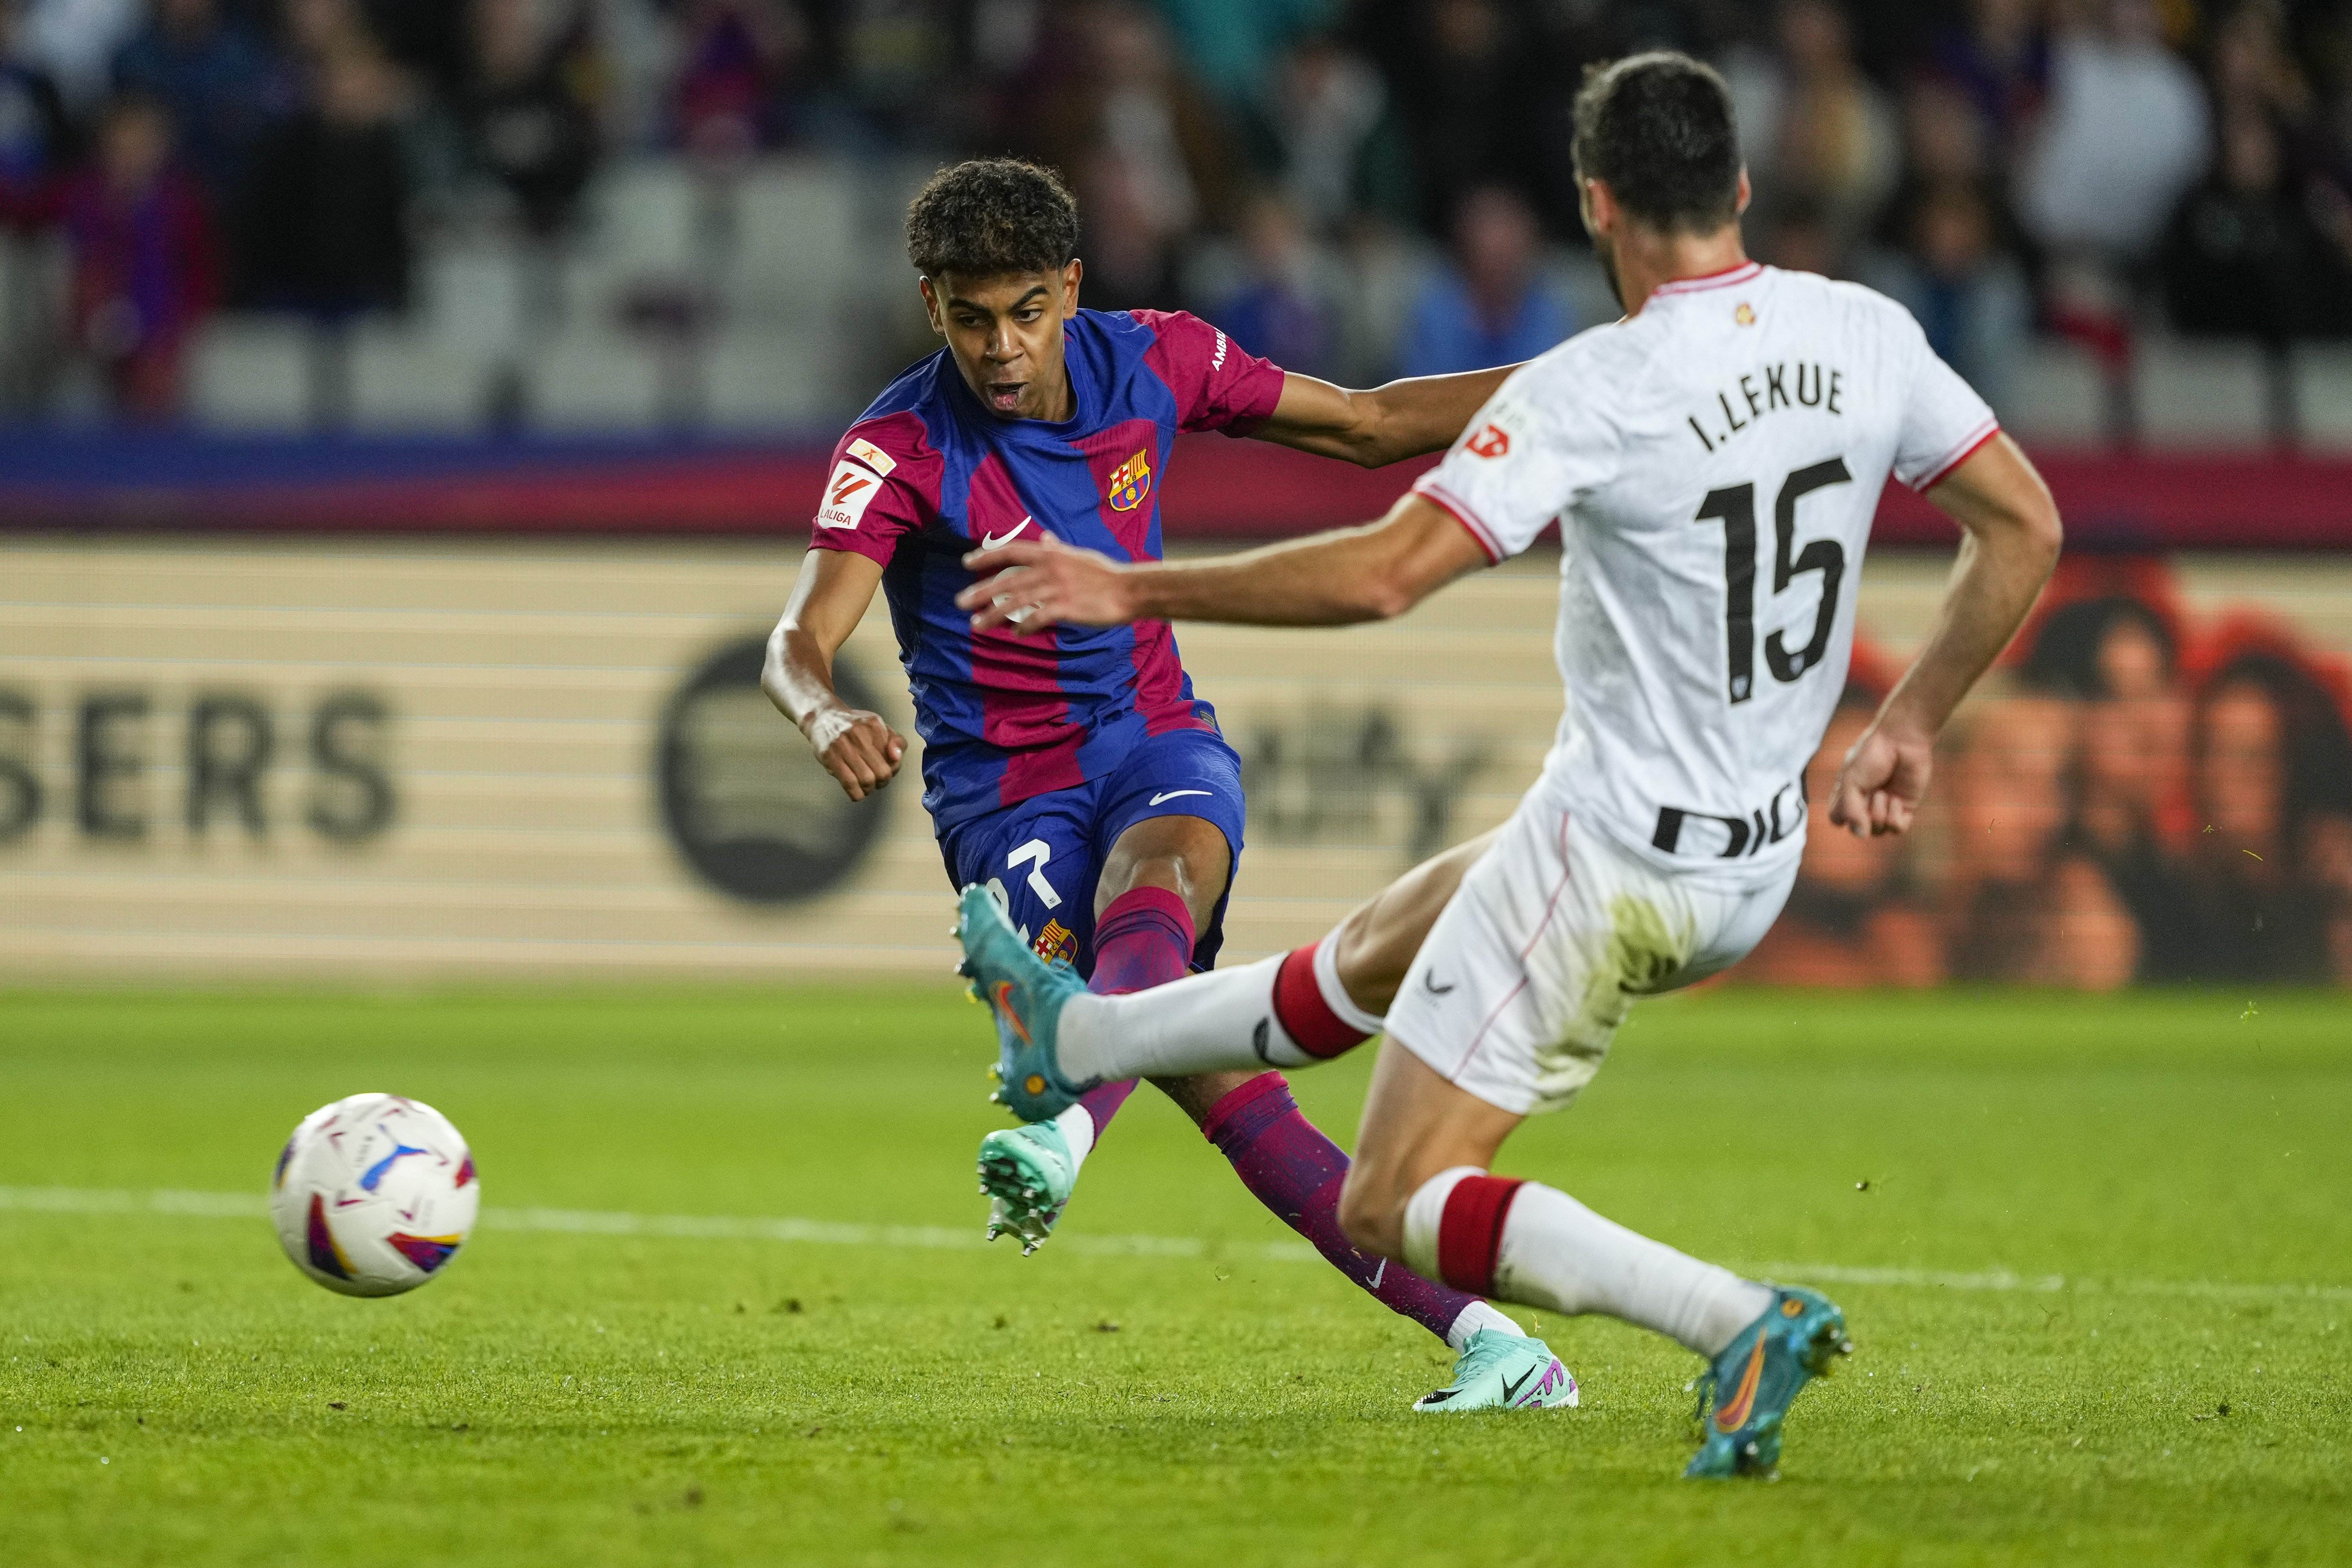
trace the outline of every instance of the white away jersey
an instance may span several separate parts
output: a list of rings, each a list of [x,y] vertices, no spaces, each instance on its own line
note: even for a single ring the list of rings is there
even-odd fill
[[[1516,371],[1416,490],[1456,516],[1496,561],[1525,549],[1558,517],[1563,538],[1561,603],[1555,653],[1570,700],[1538,789],[1661,864],[1747,879],[1781,875],[1802,851],[1805,771],[1842,694],[1851,651],[1858,571],[1881,491],[1890,472],[1917,490],[1930,487],[1998,431],[1987,404],[1937,357],[1903,308],[1865,287],[1755,265],[1659,288],[1638,316],[1582,333]]]

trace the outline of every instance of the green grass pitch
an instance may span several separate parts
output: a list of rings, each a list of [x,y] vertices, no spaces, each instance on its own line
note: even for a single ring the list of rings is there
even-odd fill
[[[370,998],[0,995],[0,1561],[8,1563],[1259,1563],[2311,1562],[2352,1555],[2352,1008],[2336,997],[1837,998],[1720,990],[1643,1006],[1581,1104],[1524,1129],[1506,1168],[1552,1181],[1629,1224],[1735,1266],[1811,1265],[1848,1310],[1858,1354],[1796,1406],[1779,1484],[1686,1485],[1692,1358],[1621,1324],[1540,1322],[1585,1385],[1583,1409],[1540,1416],[1414,1416],[1404,1406],[1448,1365],[1442,1346],[1290,1249],[1188,1123],[1147,1091],[1107,1135],[1056,1240],[1034,1258],[978,1246],[972,1149],[987,1127],[985,1017],[949,993],[908,988]],[[297,1117],[339,1094],[380,1087],[431,1100],[473,1139],[491,1213],[446,1277],[405,1299],[350,1301],[302,1281],[259,1218],[152,1208],[152,1190],[254,1195]],[[530,1207],[660,1216],[795,1217],[844,1227],[810,1241],[729,1228],[568,1232],[499,1217]],[[1368,1062],[1297,1076],[1308,1113],[1347,1142]],[[949,1227],[893,1248],[864,1226]]]

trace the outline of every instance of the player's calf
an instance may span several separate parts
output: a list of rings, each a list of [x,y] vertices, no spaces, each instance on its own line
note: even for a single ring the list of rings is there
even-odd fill
[[[1783,1419],[1797,1394],[1850,1348],[1841,1312],[1813,1291],[1772,1287],[1741,1278],[1612,1223],[1559,1190],[1465,1167],[1440,1173],[1416,1191],[1407,1206],[1404,1228],[1407,1262],[1458,1289],[1572,1315],[1599,1312],[1664,1333],[1707,1359],[1701,1406],[1708,1426],[1705,1445],[1685,1473],[1695,1478],[1772,1474],[1778,1460]]]

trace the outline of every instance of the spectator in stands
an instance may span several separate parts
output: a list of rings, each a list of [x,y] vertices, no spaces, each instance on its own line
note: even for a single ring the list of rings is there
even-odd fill
[[[2276,347],[2335,323],[2342,315],[2336,304],[2352,279],[2309,217],[2309,204],[2289,177],[2280,135],[2268,115],[2249,105],[2223,110],[2217,167],[2189,193],[2174,218],[2162,253],[2164,292],[2173,324],[2185,332],[2250,337]]]
[[[2061,280],[2081,308],[2113,313],[2120,308],[2125,274],[2149,256],[2176,203],[2207,162],[2209,137],[2207,108],[2198,80],[2187,66],[2163,45],[2152,0],[2083,0],[2079,16],[2053,45],[2047,109],[2019,168],[2021,217],[2034,238],[2069,264],[2070,275]]]
[[[165,418],[177,411],[181,400],[184,350],[191,331],[219,298],[219,268],[212,228],[201,191],[173,159],[173,119],[164,104],[134,96],[119,99],[109,109],[100,132],[95,163],[77,178],[67,197],[67,230],[74,254],[70,318],[74,341],[98,366],[117,414],[140,421]]]
[[[569,47],[577,40],[548,37],[534,0],[474,0],[470,25],[471,57],[463,111],[472,156],[511,196],[527,232],[544,239],[568,227],[595,162],[598,150],[593,117],[575,88]]]
[[[28,0],[24,17],[24,46],[26,62],[37,65],[54,79],[68,111],[78,120],[85,120],[110,89],[115,55],[145,21],[145,0]]]
[[[327,41],[328,52],[315,68],[312,99],[266,140],[258,151],[247,211],[247,298],[261,306],[300,310],[334,324],[361,312],[403,308],[408,298],[411,249],[406,220],[410,191],[401,137],[407,86],[367,36],[355,32]]]
[[[690,0],[678,18],[679,64],[671,99],[677,143],[700,159],[740,159],[781,141],[787,130],[780,93],[810,45],[806,26],[798,8],[777,0]]]
[[[1832,220],[1823,203],[1800,190],[1785,195],[1748,225],[1755,258],[1781,269],[1811,273],[1827,277],[1845,277],[1848,253],[1843,237]]]
[[[2344,716],[2316,682],[2283,653],[2259,649],[2232,657],[2206,685],[2196,704],[2192,744],[2195,800],[2206,825],[2197,839],[2191,886],[2199,932],[2189,977],[2220,981],[2316,982],[2332,977],[2331,946],[2341,909],[2332,861],[2339,831],[2333,824],[2352,813],[2352,745]]]
[[[1948,966],[1954,979],[2012,982],[2103,991],[2128,984],[2138,967],[2139,934],[2130,914],[2095,862],[2066,843],[2070,787],[2076,754],[2076,716],[2073,705],[2045,693],[2028,693],[1978,710],[1949,770],[1950,835],[1945,896]]]
[[[1250,200],[1240,228],[1246,274],[1240,288],[1211,311],[1212,319],[1244,350],[1304,373],[1331,376],[1338,333],[1335,282],[1319,264],[1312,241],[1293,207],[1279,195],[1265,191]]]
[[[159,101],[171,111],[181,163],[200,181],[216,207],[232,201],[243,184],[251,152],[274,119],[290,105],[292,85],[281,64],[260,38],[222,15],[219,0],[152,0],[150,21],[116,56],[113,73],[118,89]]]
[[[1425,285],[1412,311],[1399,373],[1409,376],[1442,374],[1507,364],[1534,357],[1563,340],[1574,329],[1572,318],[1560,290],[1539,272],[1538,234],[1535,218],[1524,201],[1508,190],[1491,185],[1472,191],[1463,201],[1454,218],[1454,260]]]
[[[360,0],[369,28],[395,65],[438,97],[454,101],[463,97],[471,55],[468,18],[471,0]]]
[[[25,49],[24,0],[0,0],[0,416],[28,414],[45,406],[60,364],[59,314],[49,287],[48,238],[58,218],[68,171],[78,153],[73,125],[54,79]]]
[[[0,228],[21,234],[46,228],[56,219],[62,177],[75,152],[73,131],[60,92],[49,73],[28,56],[24,46],[25,0],[0,0]]]
[[[1863,278],[1904,304],[1919,321],[1936,352],[1962,375],[1998,410],[2006,404],[2013,369],[2031,343],[2035,310],[2026,273],[2013,256],[2000,248],[1998,215],[1979,182],[1953,180],[1910,189],[1896,206],[1895,220],[1902,248],[1877,252]]]
[[[299,76],[300,71],[314,72],[331,57],[352,47],[381,49],[382,44],[355,0],[285,0],[280,11],[281,42],[298,72],[299,89],[293,112],[315,106],[315,82]]]
[[[1967,98],[1993,142],[1999,161],[2005,163],[2039,117],[2049,78],[2049,41],[2043,24],[2046,0],[1969,0],[1963,22],[1942,30],[1930,49],[1928,60],[1933,75]]]
[[[1171,296],[1177,250],[1194,230],[1227,216],[1233,166],[1232,148],[1213,103],[1181,68],[1156,16],[1128,0],[1097,0],[1066,15],[1072,37],[1064,65],[1039,102],[1036,140],[1045,161],[1072,173],[1085,216],[1087,303],[1111,308],[1162,303]]]
[[[1743,51],[1736,59],[1731,78],[1742,133],[1742,150],[1756,184],[1761,221],[1769,223],[1773,204],[1786,198],[1811,203],[1844,246],[1873,222],[1901,172],[1898,125],[1884,98],[1862,72],[1854,57],[1845,14],[1831,0],[1784,0],[1778,9],[1773,52]]]
[[[1947,78],[1925,76],[1909,85],[1903,100],[1907,160],[1905,177],[1888,208],[1877,239],[1857,263],[1854,276],[1903,302],[1922,323],[1933,347],[1999,409],[2007,406],[2011,372],[2026,350],[2033,324],[2033,299],[1995,161],[1992,129],[1968,95]]]
[[[1933,986],[1943,979],[1942,940],[1932,917],[1903,884],[1904,841],[1891,838],[1858,838],[1829,822],[1830,789],[1847,751],[1867,727],[1884,694],[1850,681],[1808,774],[1808,833],[1800,876],[1786,907],[1768,936],[1736,972],[1742,979],[1762,984],[1859,988]]]
[[[2242,0],[2225,11],[2212,28],[2210,69],[2213,97],[2221,111],[2246,110],[2263,114],[2283,125],[2301,125],[2311,118],[2314,106],[2310,82],[2291,52],[2283,6],[2267,0]]]
[[[861,133],[878,146],[925,146],[952,135],[957,89],[952,51],[962,5],[945,0],[843,0],[824,7],[833,41],[838,96],[855,111],[855,121],[839,129]]]
[[[1293,40],[1331,24],[1343,8],[1340,0],[1157,0],[1192,77],[1235,111],[1261,102],[1267,91],[1276,59]]]
[[[1294,209],[1318,235],[1329,236],[1358,213],[1371,212],[1400,224],[1411,222],[1416,210],[1409,157],[1382,79],[1370,63],[1323,34],[1303,40],[1285,57],[1275,71],[1263,115],[1270,145],[1270,162]]]
[[[1389,79],[1412,132],[1424,225],[1440,227],[1464,193],[1484,185],[1532,174],[1538,162],[1527,110],[1535,100],[1527,79],[1530,59],[1519,18],[1494,0],[1433,0],[1414,9],[1414,46],[1402,70],[1392,69]]]

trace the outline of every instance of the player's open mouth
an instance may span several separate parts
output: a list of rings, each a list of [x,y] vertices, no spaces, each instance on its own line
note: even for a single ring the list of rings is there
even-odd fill
[[[985,390],[985,401],[992,411],[1000,413],[1011,413],[1017,410],[1021,398],[1026,388],[1026,382],[991,383]]]

